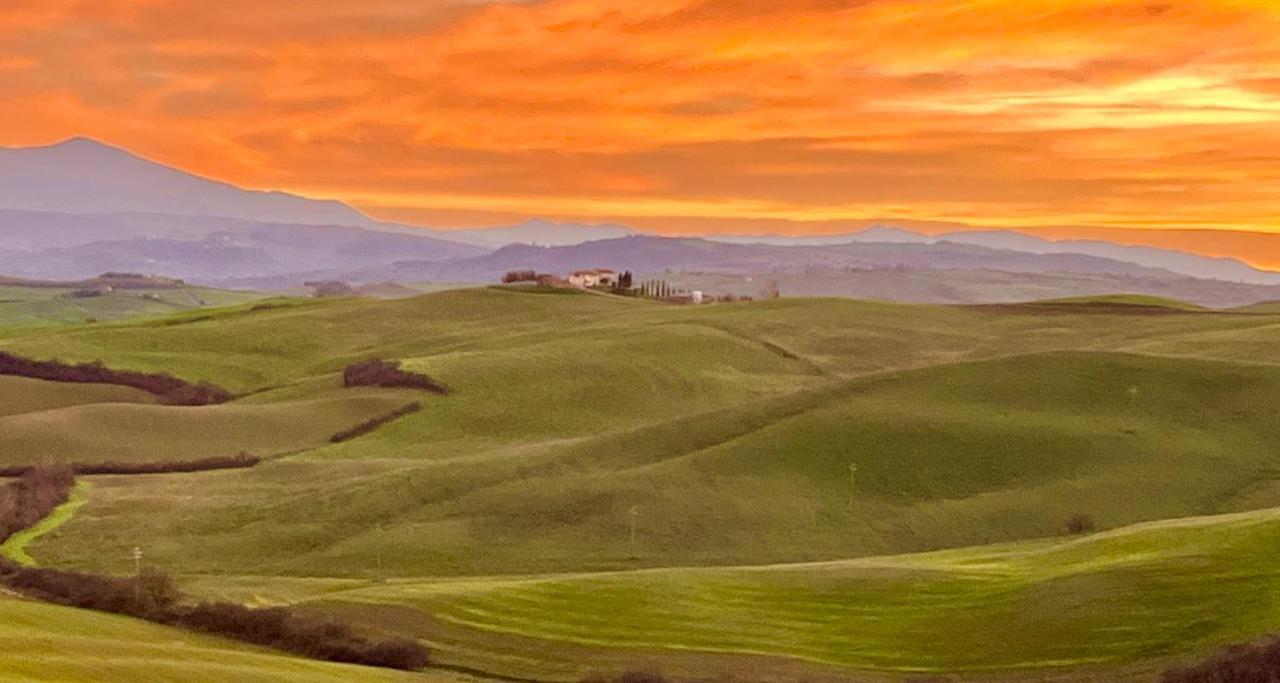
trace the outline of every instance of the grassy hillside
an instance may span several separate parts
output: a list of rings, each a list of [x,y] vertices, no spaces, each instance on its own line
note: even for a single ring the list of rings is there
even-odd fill
[[[1182,301],[1163,297],[1140,295],[1108,295],[1107,296],[1075,297],[1050,299],[1031,302],[1029,305],[1054,306],[1075,306],[1099,308],[1118,308],[1139,309],[1191,312],[1203,312],[1209,310],[1204,307]]]
[[[1003,674],[1016,678],[1042,677],[1056,670],[1077,668],[1084,677],[1111,670],[1105,679],[1147,680],[1159,663],[1280,628],[1280,619],[1267,597],[1280,587],[1280,510],[1153,523],[1083,538],[818,564],[726,569],[674,569],[591,575],[405,583],[334,589],[313,598],[334,612],[389,623],[437,643],[440,658],[515,675],[556,677],[569,681],[593,668],[629,665],[619,651],[636,653],[634,661],[661,661],[670,673],[703,676],[744,671],[749,661],[756,680],[796,680],[801,669],[787,659],[814,664],[813,673],[845,667],[869,672]]]
[[[0,376],[0,417],[95,404],[135,404],[146,405],[154,402],[154,397],[146,392],[128,387],[105,385],[80,385],[46,382],[18,377]]]
[[[484,442],[474,439],[479,455],[435,458],[429,442],[421,460],[391,460],[379,446],[417,427],[395,424],[377,436],[244,472],[104,483],[68,533],[36,546],[52,561],[109,568],[114,555],[97,540],[134,532],[155,539],[157,560],[183,571],[247,571],[364,576],[560,571],[653,566],[770,563],[916,551],[1062,534],[1070,517],[1085,513],[1105,528],[1149,520],[1280,505],[1280,412],[1280,368],[1109,354],[1058,353],[952,365],[854,380],[722,411],[587,437],[481,450]],[[186,549],[179,541],[248,522],[246,531]],[[425,426],[447,414],[451,397],[430,403]],[[636,544],[630,544],[630,510],[636,509]],[[362,458],[335,458],[334,452],[364,452]]]
[[[832,667],[941,670],[1008,671],[1051,663],[1089,665],[1090,638],[1057,652],[1052,628],[1036,636],[1037,597],[1082,613],[1099,604],[1097,632],[1128,627],[1124,612],[1142,607],[1138,577],[1183,572],[1186,589],[1219,576],[1215,565],[1150,556],[1153,575],[1114,574],[1126,561],[1102,550],[1084,569],[1067,571],[1029,545],[1019,567],[974,574],[940,560],[918,576],[861,559],[834,573],[778,572],[760,588],[751,573],[714,567],[840,560],[1062,536],[1069,518],[1085,514],[1100,528],[1280,506],[1280,317],[1167,308],[1153,316],[1151,301],[979,307],[910,306],[841,300],[785,300],[680,308],[605,296],[543,296],[506,289],[475,289],[390,301],[279,302],[105,325],[10,331],[0,349],[211,380],[248,395],[222,407],[187,409],[97,401],[90,393],[37,409],[17,403],[1,421],[0,462],[62,457],[155,460],[239,451],[288,455],[252,469],[187,475],[93,478],[89,503],[70,521],[27,548],[41,564],[114,572],[129,570],[128,548],[143,543],[148,559],[201,585],[214,576],[253,596],[375,579],[393,580],[368,618],[384,626],[431,621],[455,651],[498,652],[481,634],[497,631],[580,642],[563,661],[589,661],[605,645],[616,655],[677,648],[751,653],[777,635],[776,654]],[[1147,660],[1278,626],[1251,616],[1239,628],[1157,627],[1184,618],[1172,599],[1099,654],[1106,666]],[[349,362],[372,357],[394,358],[451,386],[449,396],[338,389],[336,376]],[[495,579],[493,592],[453,582],[459,599],[392,590],[428,578],[639,570],[648,567],[703,567],[646,584],[643,574],[517,582]],[[329,434],[419,397],[425,409],[347,444],[329,445]],[[581,638],[614,594],[636,631]],[[998,623],[1016,624],[1027,638],[1002,656],[977,633]],[[692,630],[654,636],[667,595]],[[927,643],[952,622],[963,632],[935,653],[905,647],[904,637]],[[779,609],[789,599],[814,608],[774,622],[757,620],[751,609]],[[1264,552],[1259,537],[1222,535],[1240,542],[1220,551]],[[563,607],[568,626],[540,614],[581,593],[583,605]],[[907,605],[922,616],[870,618]],[[1078,581],[1080,604],[1056,601]],[[714,624],[728,641],[708,644]],[[834,631],[865,637],[865,648]]]
[[[335,433],[399,407],[412,399],[403,392],[365,390],[344,392],[332,389],[313,398],[257,405],[232,404],[197,407],[158,406],[141,403],[98,403],[31,411],[0,417],[0,429],[6,437],[0,442],[0,465],[36,464],[42,462],[126,462],[187,461],[248,452],[263,456],[308,449],[324,444]],[[85,400],[103,389],[94,385],[84,390]],[[67,391],[83,385],[58,385],[57,391]],[[52,394],[56,391],[41,385],[40,390]]]
[[[246,292],[237,292],[196,287],[144,289],[124,289],[92,297],[78,297],[73,295],[73,290],[38,287],[0,286],[0,328],[17,328],[113,321],[137,317],[165,315],[184,310],[235,305],[262,299],[263,295]]]
[[[413,675],[367,668],[314,662],[126,618],[20,600],[0,594],[0,646],[5,654],[0,659],[0,678],[13,681],[82,681],[87,683],[108,680],[149,681],[184,681],[218,683],[231,680],[271,682],[378,681],[460,681],[446,675]]]

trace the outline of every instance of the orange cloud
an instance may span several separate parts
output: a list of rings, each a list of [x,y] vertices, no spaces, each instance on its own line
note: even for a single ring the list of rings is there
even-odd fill
[[[350,199],[376,214],[432,222],[468,223],[524,214],[724,228],[770,221],[800,229],[868,218],[965,222],[987,226],[1090,225],[1108,228],[1199,228],[1280,231],[1280,8],[1271,0],[798,0],[781,4],[743,0],[553,0],[510,2],[385,0],[290,2],[249,0],[19,0],[0,9],[0,144],[32,144],[80,134],[98,137],[157,159],[238,183]]]

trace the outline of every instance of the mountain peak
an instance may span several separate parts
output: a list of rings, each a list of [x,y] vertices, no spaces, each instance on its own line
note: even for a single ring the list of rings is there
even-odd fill
[[[76,136],[46,147],[0,148],[0,209],[85,214],[142,213],[219,217],[264,222],[321,225],[368,226],[372,222],[358,211],[340,202],[313,200],[282,192],[250,191],[147,159],[126,150],[88,137]]]
[[[92,138],[81,136],[75,136],[54,144],[50,147],[83,147],[112,148],[107,144]]]

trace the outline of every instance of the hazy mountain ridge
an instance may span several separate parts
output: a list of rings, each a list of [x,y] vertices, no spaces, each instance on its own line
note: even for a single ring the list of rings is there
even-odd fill
[[[356,269],[378,266],[398,259],[411,258],[429,262],[475,256],[486,252],[482,249],[431,238],[368,230],[356,227],[250,223],[237,226],[240,230],[212,232],[197,239],[154,237],[136,237],[92,242],[30,252],[0,252],[0,272],[13,275],[61,279],[85,278],[112,270],[162,274],[213,284],[223,284],[243,279],[338,276]]]
[[[561,223],[534,218],[515,226],[487,228],[438,231],[441,237],[454,241],[495,249],[512,244],[527,244],[547,246],[571,246],[587,242],[643,234],[642,232],[628,226],[609,224],[591,224]]]
[[[971,289],[946,287],[945,277],[985,282],[1035,276],[1038,291],[1072,293],[1095,286],[1141,291],[1191,290],[1188,281],[1197,277],[1213,302],[1276,298],[1271,290],[1210,287],[1208,280],[1261,286],[1280,284],[1280,274],[1253,268],[1238,260],[1101,241],[1056,241],[1018,232],[965,230],[933,236],[885,224],[846,234],[807,236],[710,235],[703,237],[661,237],[622,225],[561,223],[538,219],[503,228],[443,230],[376,222],[345,204],[280,193],[248,191],[151,162],[123,150],[84,138],[45,147],[0,150],[0,273],[36,278],[79,279],[110,271],[153,273],[224,286],[294,287],[305,279],[346,279],[356,282],[415,281],[492,282],[507,270],[527,268],[561,274],[578,268],[609,267],[647,273],[687,272],[800,275],[819,272],[869,284],[835,288],[852,296],[882,294],[886,284],[881,276],[852,278],[854,272],[912,271],[926,281],[920,292],[937,292],[937,301],[967,296]],[[790,276],[796,287],[783,293],[811,291],[805,282]]]
[[[488,255],[441,264],[439,272],[446,277],[466,279],[494,279],[507,270],[522,269],[557,272],[601,266],[644,272],[678,269],[732,272],[802,271],[808,269],[866,269],[881,270],[899,268],[946,270],[983,269],[1036,273],[1060,271],[1130,275],[1134,277],[1165,278],[1177,277],[1177,273],[1094,256],[1067,254],[1033,254],[951,243],[913,244],[870,242],[818,247],[723,243],[706,239],[633,236],[564,247],[542,247],[527,245],[510,245]]]

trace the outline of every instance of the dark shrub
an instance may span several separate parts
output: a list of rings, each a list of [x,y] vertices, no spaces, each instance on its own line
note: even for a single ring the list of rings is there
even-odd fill
[[[625,672],[621,676],[611,677],[595,676],[584,679],[583,683],[668,683],[668,679],[659,673],[640,671]]]
[[[35,524],[68,499],[75,475],[71,467],[63,465],[44,465],[25,469],[18,480],[7,484],[0,489],[0,543],[12,535]]]
[[[1066,523],[1066,529],[1070,534],[1077,535],[1091,533],[1096,530],[1096,525],[1092,517],[1082,514],[1076,514],[1069,518]]]
[[[66,364],[55,361],[33,361],[0,351],[0,375],[18,376],[55,382],[108,384],[133,387],[157,396],[166,404],[190,406],[224,403],[232,399],[232,394],[221,387],[205,382],[194,385],[165,373],[147,373],[109,369],[100,362],[73,364]]]
[[[344,371],[344,386],[349,387],[371,386],[391,388],[409,388],[420,389],[443,395],[448,393],[448,388],[425,375],[402,370],[398,361],[388,361],[380,359],[373,359],[348,366]]]
[[[502,283],[509,284],[521,282],[536,282],[538,279],[538,275],[535,271],[529,270],[523,270],[519,271],[509,271],[503,276]]]
[[[1280,679],[1280,639],[1274,639],[1263,643],[1230,647],[1211,659],[1198,665],[1166,671],[1160,679],[1162,683],[1271,683]]]
[[[413,402],[384,415],[370,419],[356,426],[333,435],[329,440],[333,443],[342,443],[368,434],[388,423],[407,415],[421,411],[421,403]]]
[[[262,462],[259,457],[246,453],[233,456],[221,456],[189,461],[162,461],[139,463],[104,462],[100,463],[76,464],[69,466],[76,475],[132,475],[199,472],[226,469],[235,469],[253,467]],[[35,468],[28,466],[11,466],[0,469],[0,477],[21,477]]]

